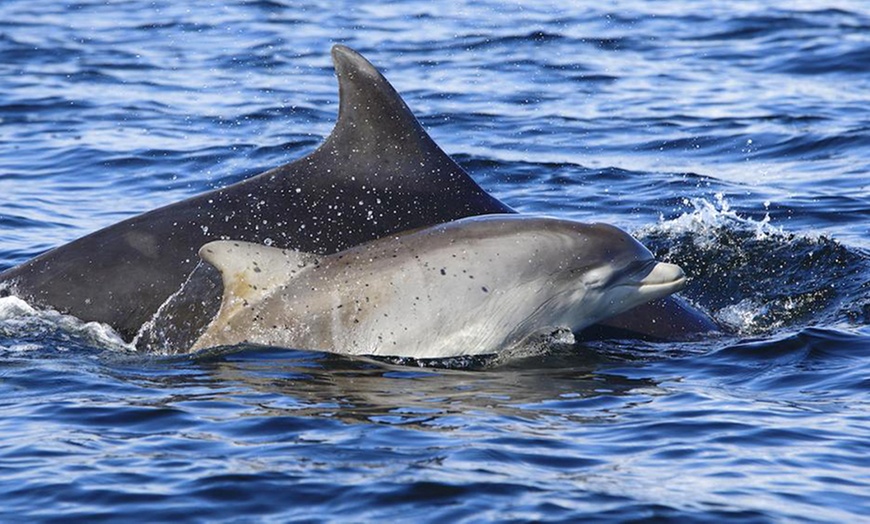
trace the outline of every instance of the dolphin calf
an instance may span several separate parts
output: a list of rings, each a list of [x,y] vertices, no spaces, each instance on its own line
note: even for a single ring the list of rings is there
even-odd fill
[[[246,180],[127,219],[52,250],[0,274],[0,293],[14,293],[32,304],[52,308],[88,321],[98,321],[112,326],[129,342],[163,308],[163,324],[140,335],[147,345],[159,345],[165,332],[171,337],[196,338],[214,316],[221,302],[220,278],[210,265],[198,266],[197,250],[209,241],[232,239],[321,254],[333,253],[404,230],[420,228],[475,215],[513,213],[511,208],[486,193],[432,140],[391,85],[366,59],[346,46],[337,45],[331,50],[339,86],[339,115],[333,131],[317,149],[309,155]],[[687,305],[665,299],[614,324],[618,333],[644,335],[652,325],[667,338],[704,330],[712,324],[701,314]]]
[[[614,226],[514,215],[489,215],[469,218],[384,238],[327,256],[233,241],[212,242],[202,247],[198,254],[221,272],[224,292],[220,311],[191,349],[249,343],[351,354],[430,358],[491,354],[517,346],[540,332],[566,327],[574,332],[645,302],[671,294],[682,288],[687,280],[679,266],[656,262],[650,252],[632,237]]]

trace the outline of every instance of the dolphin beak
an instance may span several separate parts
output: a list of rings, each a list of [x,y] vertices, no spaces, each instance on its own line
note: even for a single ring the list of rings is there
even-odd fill
[[[659,262],[654,265],[648,274],[645,275],[637,284],[642,292],[664,296],[678,291],[684,288],[687,280],[682,268],[677,265]]]

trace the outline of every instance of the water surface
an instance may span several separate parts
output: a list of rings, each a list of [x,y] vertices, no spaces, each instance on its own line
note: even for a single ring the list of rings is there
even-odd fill
[[[50,248],[134,214],[236,181],[310,152],[330,132],[338,104],[328,50],[333,43],[350,44],[382,69],[434,137],[487,190],[522,212],[613,223],[633,232],[663,259],[681,264],[693,278],[683,295],[722,323],[730,333],[689,342],[655,343],[616,340],[582,344],[504,363],[459,362],[437,368],[270,348],[247,348],[179,357],[133,354],[107,328],[0,298],[0,487],[2,520],[248,521],[408,519],[418,521],[542,521],[857,522],[870,516],[870,181],[870,10],[861,2],[609,2],[598,7],[477,1],[445,5],[409,0],[391,3],[251,1],[211,3],[9,0],[0,7],[0,268],[8,268]]]

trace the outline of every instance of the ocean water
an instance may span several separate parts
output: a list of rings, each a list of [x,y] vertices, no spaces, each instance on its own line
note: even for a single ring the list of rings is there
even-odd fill
[[[517,521],[576,522],[870,522],[870,8],[861,1],[688,2],[527,3],[480,1],[445,4],[408,0],[387,3],[266,0],[211,2],[6,0],[0,4],[0,270],[137,213],[242,179],[312,151],[330,131],[337,108],[337,91],[328,52],[334,42],[353,46],[381,68],[438,143],[486,189],[521,212],[612,223],[631,231],[662,259],[681,264],[692,278],[683,295],[724,325],[726,333],[678,344],[612,340],[555,347],[545,354],[499,363],[455,362],[432,366],[269,348],[243,348],[172,357],[132,352],[111,330],[5,297],[0,302],[0,521],[251,522],[401,520],[439,522]]]

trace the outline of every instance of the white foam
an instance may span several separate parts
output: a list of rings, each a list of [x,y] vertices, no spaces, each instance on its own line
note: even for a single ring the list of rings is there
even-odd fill
[[[705,198],[684,199],[683,204],[693,209],[671,220],[666,220],[662,215],[658,223],[642,228],[638,232],[641,236],[654,233],[662,233],[673,236],[691,232],[698,248],[712,247],[711,243],[716,241],[716,232],[724,228],[754,231],[755,239],[760,240],[785,236],[782,228],[771,225],[771,218],[767,212],[762,220],[757,220],[740,216],[731,206],[723,193],[716,193],[712,202]],[[765,203],[765,208],[769,207],[769,203]]]
[[[719,324],[738,334],[747,335],[773,330],[782,327],[782,321],[771,322],[770,313],[770,304],[764,304],[752,299],[744,299],[738,303],[721,309],[714,314],[715,318]]]
[[[37,314],[36,310],[29,305],[26,301],[14,296],[0,297],[0,322],[11,319],[32,316]]]
[[[64,334],[78,337],[90,344],[100,348],[128,351],[135,351],[134,346],[125,342],[117,332],[106,324],[95,322],[87,322],[70,315],[66,315],[54,310],[35,308],[17,296],[0,297],[0,334],[5,339],[31,337],[35,334],[48,334],[58,331]],[[19,351],[30,351],[44,348],[40,344],[29,342],[1,346],[8,350]]]

